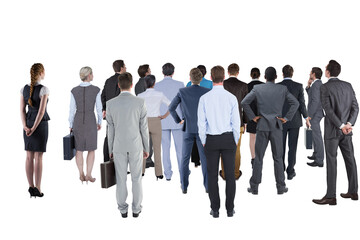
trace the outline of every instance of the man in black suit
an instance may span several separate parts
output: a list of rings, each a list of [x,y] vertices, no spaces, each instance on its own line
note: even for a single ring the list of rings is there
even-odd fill
[[[145,64],[138,67],[138,73],[140,77],[139,81],[136,83],[135,88],[135,92],[136,96],[141,93],[146,91],[147,87],[146,85],[145,78],[146,76],[151,74],[151,70],[148,64]],[[149,156],[146,160],[146,168],[153,167],[154,167],[154,163],[151,158],[153,154],[153,149],[152,140],[153,139],[149,138],[149,150],[150,148]]]
[[[117,60],[113,62],[113,68],[115,72],[115,74],[106,80],[104,87],[101,94],[101,99],[103,107],[103,119],[107,118],[106,117],[106,102],[111,99],[119,95],[121,91],[119,87],[118,86],[118,76],[121,74],[126,72],[126,68],[125,64],[123,60]],[[104,140],[103,150],[104,158],[104,162],[106,162],[110,160],[109,156],[108,141],[107,135]]]
[[[289,137],[288,142],[288,165],[286,169],[287,175],[287,179],[290,180],[297,175],[296,174],[294,167],[296,163],[296,155],[299,132],[299,128],[303,125],[301,115],[306,119],[308,117],[305,102],[302,84],[295,82],[291,79],[293,75],[294,69],[289,65],[285,65],[282,70],[284,78],[284,80],[278,84],[286,86],[291,94],[297,99],[299,103],[299,107],[291,121],[286,122],[283,127],[283,154],[284,170],[285,168],[285,164],[286,142],[287,136]],[[290,106],[286,101],[284,104],[282,112],[284,116],[288,111]]]
[[[357,168],[354,153],[354,149],[352,141],[352,127],[355,123],[358,115],[359,110],[358,103],[356,99],[355,93],[350,83],[342,81],[337,78],[341,71],[341,65],[334,60],[330,60],[325,73],[326,77],[329,78],[328,82],[322,85],[320,90],[322,106],[325,112],[325,131],[324,135],[326,156],[327,174],[327,194],[321,199],[314,199],[313,202],[317,204],[323,204],[336,205],[336,187],[337,165],[337,150],[339,146],[345,162],[348,179],[348,192],[339,194],[344,198],[350,198],[353,200],[358,200],[358,187]]]
[[[308,127],[311,127],[312,131],[313,142],[314,150],[312,156],[308,157],[309,159],[314,160],[314,162],[306,163],[310,166],[314,167],[318,166],[319,167],[323,167],[324,153],[324,149],[323,140],[321,132],[320,123],[324,115],[320,99],[320,89],[322,85],[321,77],[322,75],[322,70],[317,67],[313,67],[310,73],[310,77],[306,89],[308,96],[308,117],[306,123]]]
[[[248,92],[248,88],[246,83],[241,81],[237,77],[239,73],[240,68],[239,68],[238,64],[234,63],[228,66],[228,71],[229,79],[224,80],[223,87],[237,98],[240,116],[241,123],[240,136],[237,146],[235,161],[235,177],[237,181],[243,173],[240,171],[241,159],[240,149],[241,143],[241,137],[245,130],[245,126],[246,122],[245,115],[242,107],[241,102],[244,98]],[[219,173],[221,177],[225,180],[226,176],[224,169],[223,161],[221,159],[221,169]]]

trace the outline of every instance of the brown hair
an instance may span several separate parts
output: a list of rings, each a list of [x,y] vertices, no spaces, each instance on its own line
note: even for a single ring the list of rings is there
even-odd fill
[[[285,65],[282,70],[284,77],[285,78],[291,78],[293,75],[294,70],[293,70],[292,66],[288,65]]]
[[[31,98],[32,96],[34,87],[36,83],[37,82],[40,75],[41,74],[44,72],[44,68],[42,64],[40,63],[36,63],[32,65],[30,72],[31,76],[30,91],[30,96],[28,100],[28,104],[32,107],[32,105],[33,107]]]
[[[149,66],[150,65],[147,64],[139,66],[138,71],[138,73],[141,78],[145,77],[147,72],[148,72],[149,68]]]
[[[196,68],[192,68],[194,69],[191,69],[190,74],[190,78],[192,83],[195,84],[199,84],[201,82],[203,75],[200,69]]]
[[[122,67],[123,69],[124,65],[124,61],[122,60],[117,60],[113,62],[113,68],[115,72],[120,72],[121,70]]]
[[[251,71],[250,75],[252,79],[258,79],[260,76],[260,70],[257,68],[252,68]]]
[[[239,64],[234,63],[232,65],[231,63],[228,67],[228,72],[230,75],[234,75],[238,74],[240,69],[238,65]]]
[[[327,66],[326,65],[326,70],[329,71],[331,77],[336,77],[340,74],[341,70],[341,66],[338,62],[334,60],[330,60]]]
[[[211,69],[211,77],[214,83],[219,83],[223,82],[223,81],[225,77],[225,71],[223,67],[219,65],[215,66]]]
[[[120,87],[121,90],[127,90],[131,88],[132,82],[132,75],[130,73],[126,72],[124,73],[119,75],[118,80]]]

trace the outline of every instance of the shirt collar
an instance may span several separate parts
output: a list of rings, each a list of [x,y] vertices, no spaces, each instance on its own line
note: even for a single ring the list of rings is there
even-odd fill
[[[89,82],[82,82],[81,81],[80,86],[89,86],[92,84]]]
[[[293,79],[289,77],[285,77],[287,78],[284,78],[284,80],[291,80]]]
[[[310,87],[317,81],[321,79],[316,79],[311,83]]]
[[[223,85],[215,85],[214,84],[213,89],[223,89]]]

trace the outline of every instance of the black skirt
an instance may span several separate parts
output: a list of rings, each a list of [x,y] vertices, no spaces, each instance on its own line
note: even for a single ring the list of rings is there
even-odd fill
[[[256,131],[257,123],[251,120],[251,122],[250,120],[247,124],[247,129],[245,130],[249,133],[257,134],[256,133]]]
[[[48,121],[41,121],[34,133],[30,136],[28,137],[24,130],[23,132],[25,148],[26,151],[41,152],[46,152],[46,148],[48,137]],[[32,121],[27,121],[27,125],[30,129],[33,126],[34,122]]]

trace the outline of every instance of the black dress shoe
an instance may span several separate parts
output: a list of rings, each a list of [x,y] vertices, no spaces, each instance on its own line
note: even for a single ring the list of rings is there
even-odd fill
[[[163,179],[163,175],[159,175],[161,176],[156,176],[157,180],[159,179]]]
[[[128,214],[128,212],[124,213],[121,213],[122,218],[127,218]]]
[[[292,180],[296,175],[295,171],[294,173],[290,174],[288,174],[287,178],[288,180]]]
[[[137,213],[133,213],[133,217],[136,218],[138,217],[141,212],[141,211]]]
[[[330,205],[335,205],[337,204],[336,199],[337,198],[328,198],[324,197],[321,199],[315,199],[311,200],[316,204],[323,205],[329,204]]]
[[[233,210],[231,211],[227,211],[227,216],[229,217],[233,217],[233,216],[235,213],[235,211]]]
[[[314,161],[314,162],[308,163],[306,164],[312,167],[323,167],[323,164],[320,164]]]
[[[215,211],[211,210],[210,215],[214,216],[212,217],[214,218],[218,218],[219,216],[219,211]]]
[[[286,187],[282,188],[284,189],[279,189],[277,190],[277,194],[280,195],[288,192],[288,188]]]
[[[351,198],[353,200],[358,200],[358,194],[356,193],[341,193],[340,196],[344,198]]]
[[[315,160],[315,157],[313,156],[307,156],[307,158],[311,160]]]
[[[253,189],[250,187],[248,188],[247,189],[248,192],[254,194],[252,195],[257,195],[258,194],[258,190]]]

